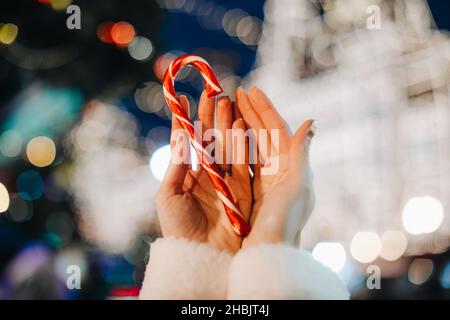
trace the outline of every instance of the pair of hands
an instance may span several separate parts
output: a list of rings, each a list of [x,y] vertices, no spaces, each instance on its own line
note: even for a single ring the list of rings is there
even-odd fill
[[[215,152],[225,152],[227,141],[226,129],[232,129],[242,133],[247,129],[258,129],[278,130],[279,142],[270,137],[264,141],[257,140],[258,159],[255,164],[248,164],[248,139],[232,139],[237,141],[231,141],[234,150],[242,146],[236,145],[245,141],[246,159],[244,163],[234,158],[231,164],[221,164],[217,166],[224,172],[224,177],[242,214],[249,222],[252,229],[246,237],[242,238],[234,232],[206,172],[199,166],[198,171],[193,171],[188,164],[171,161],[156,197],[156,206],[163,236],[181,238],[209,244],[221,250],[226,250],[233,253],[240,249],[263,243],[276,244],[299,245],[301,231],[311,213],[314,202],[314,195],[308,157],[310,143],[314,133],[314,122],[308,119],[293,135],[270,101],[260,89],[253,87],[247,92],[241,88],[237,90],[234,104],[226,96],[218,98],[216,107],[215,98],[207,98],[205,91],[200,98],[198,116],[203,132],[214,127],[222,132],[222,139],[215,139]],[[177,120],[173,116],[171,143],[173,153],[182,144],[188,144],[189,140],[177,138],[176,133],[181,131]],[[276,172],[267,175],[261,174],[264,168],[270,165],[275,156],[280,166]],[[180,101],[185,110],[190,110],[187,98],[181,95]],[[270,156],[264,156],[263,150],[270,150]],[[249,173],[249,166],[252,170],[253,176]]]

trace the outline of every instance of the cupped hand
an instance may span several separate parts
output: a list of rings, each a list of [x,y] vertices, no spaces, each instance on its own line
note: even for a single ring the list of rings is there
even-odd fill
[[[233,253],[241,247],[242,238],[234,232],[226,215],[222,204],[218,198],[206,172],[199,165],[197,171],[192,170],[188,160],[190,143],[176,119],[172,116],[172,132],[171,136],[172,160],[162,182],[156,198],[156,206],[163,236],[181,238],[209,244],[221,250],[226,250]],[[231,102],[228,97],[222,97],[218,99],[216,108],[215,98],[207,98],[205,91],[199,101],[198,118],[201,122],[203,134],[206,130],[215,128],[221,132],[223,139],[215,139],[215,152],[225,152],[227,143],[226,129],[245,129],[242,119],[235,119]],[[230,188],[241,212],[248,219],[251,208],[252,197],[248,165],[244,163],[239,164],[234,161],[232,165],[220,164],[226,182]],[[180,102],[185,110],[190,110],[187,98],[181,95]],[[216,117],[216,126],[213,122]],[[181,163],[180,157],[185,160]]]
[[[253,203],[250,218],[251,231],[242,243],[242,248],[262,243],[280,244],[281,243],[295,246],[299,245],[301,231],[310,215],[314,204],[314,195],[312,183],[312,176],[308,158],[310,142],[314,134],[314,120],[306,120],[293,136],[288,127],[264,93],[256,87],[252,87],[247,94],[241,87],[236,92],[236,102],[247,128],[254,129],[257,134],[260,129],[269,129],[268,139],[259,139],[259,135],[256,135],[256,143],[258,147],[258,161],[252,167],[254,175],[252,183]]]

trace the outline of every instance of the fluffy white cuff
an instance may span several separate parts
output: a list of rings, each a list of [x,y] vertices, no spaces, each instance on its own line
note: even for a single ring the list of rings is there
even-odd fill
[[[232,256],[224,251],[220,251],[209,245],[187,241],[183,239],[165,238],[160,238],[151,244],[150,253],[150,258],[146,270],[142,288],[140,294],[140,299],[226,299],[228,282],[228,271]]]
[[[228,299],[349,299],[349,294],[345,285],[335,273],[316,260],[309,253],[288,246],[263,244],[239,251],[234,257],[229,270]]]

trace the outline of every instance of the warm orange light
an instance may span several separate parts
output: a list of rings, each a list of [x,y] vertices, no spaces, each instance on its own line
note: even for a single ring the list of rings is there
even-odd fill
[[[132,42],[136,34],[134,27],[129,23],[124,21],[120,22],[118,22],[113,25],[111,31],[111,37],[115,44],[119,46],[126,46]]]
[[[100,41],[104,42],[105,43],[114,43],[114,42],[111,35],[112,28],[115,22],[107,21],[100,24],[97,29],[97,35]]]

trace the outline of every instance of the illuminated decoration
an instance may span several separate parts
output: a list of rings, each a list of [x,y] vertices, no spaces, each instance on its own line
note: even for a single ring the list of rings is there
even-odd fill
[[[111,37],[115,44],[118,46],[126,47],[127,46],[132,42],[136,34],[134,27],[129,23],[124,21],[120,22],[118,22],[113,25],[111,29]]]
[[[113,105],[108,105],[98,102],[92,102],[90,110],[75,127],[68,136],[67,142],[73,163],[71,170],[70,189],[75,195],[74,199],[83,223],[80,233],[105,251],[117,253],[123,252],[132,245],[136,235],[145,223],[155,215],[154,200],[159,184],[149,169],[149,159],[142,155],[137,135],[138,131],[138,126],[134,117]],[[125,213],[123,208],[127,208]]]
[[[0,44],[6,45],[10,45],[16,40],[18,33],[19,29],[18,28],[15,24],[8,23],[6,24],[0,24]]]
[[[353,238],[350,245],[350,252],[354,259],[362,263],[367,263],[371,262],[377,258],[381,251],[381,242],[377,234],[373,232],[358,232]]]
[[[381,235],[385,230],[401,229],[403,205],[414,194],[434,194],[444,208],[450,208],[450,107],[450,39],[449,35],[436,29],[426,1],[380,0],[375,2],[381,9],[381,29],[373,30],[367,29],[367,21],[370,16],[365,10],[375,1],[310,1],[266,0],[264,10],[263,31],[258,45],[255,66],[244,80],[244,86],[257,85],[268,94],[292,129],[297,128],[306,118],[318,119],[319,129],[311,148],[311,162],[314,168],[315,192],[320,196],[302,238],[302,246],[311,250],[320,239],[341,239],[347,248],[354,234],[362,230],[373,230]],[[441,225],[433,234],[426,234],[409,242],[406,254],[440,253],[450,245],[450,215],[445,213]]]
[[[442,222],[443,218],[443,207],[441,202],[437,199],[433,197],[425,196],[427,197],[415,197],[410,199],[406,204],[403,210],[403,216],[402,216],[404,228],[410,233],[416,235],[430,233],[438,229]]]
[[[338,272],[342,270],[346,262],[347,256],[344,248],[341,243],[333,242],[319,242],[314,248],[312,252],[313,257],[317,260],[321,262],[335,272]]]
[[[41,197],[43,193],[44,189],[44,184],[42,179],[39,173],[33,170],[29,170],[21,173],[17,179],[17,188],[21,197],[25,200],[30,201],[35,200]]]
[[[39,136],[41,137],[36,137],[29,141],[27,145],[26,151],[27,157],[29,162],[38,167],[44,167],[48,166],[53,163],[56,155],[56,147],[54,142],[50,138],[43,136]]]
[[[413,261],[408,270],[408,278],[410,282],[416,285],[421,285],[425,283],[431,276],[434,270],[434,263],[429,259],[423,259],[419,258],[414,260]]]
[[[1,183],[0,184],[0,213],[2,213],[8,210],[10,202],[9,194],[8,191],[5,186]]]
[[[8,106],[13,111],[6,119],[3,123],[0,132],[8,132],[12,131],[16,141],[28,141],[37,136],[46,136],[50,138],[63,133],[77,118],[82,107],[83,98],[79,90],[67,88],[55,88],[36,84],[27,88],[11,102]],[[15,153],[21,144],[16,145],[16,149],[8,144],[3,144],[4,140],[0,137],[0,163],[7,163],[14,159],[9,155]],[[8,150],[9,154],[3,155],[4,150]]]

